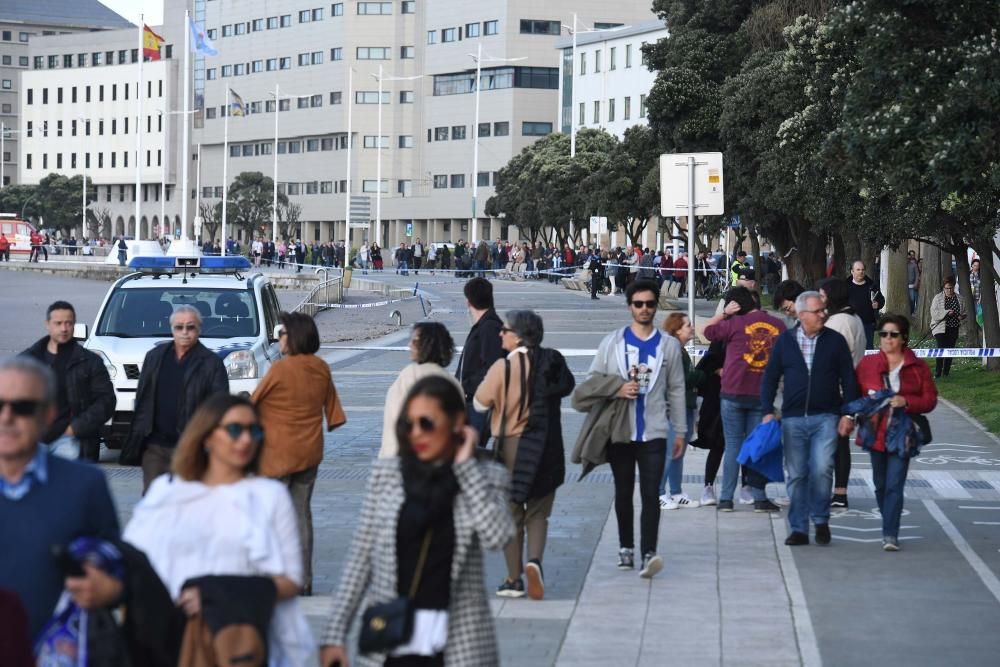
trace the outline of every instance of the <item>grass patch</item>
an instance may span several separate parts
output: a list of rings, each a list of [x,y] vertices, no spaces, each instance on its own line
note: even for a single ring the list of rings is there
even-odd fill
[[[1000,435],[1000,372],[989,371],[983,367],[980,360],[965,360],[955,359],[949,377],[937,379],[937,385],[940,396],[958,405],[979,421],[992,433]],[[934,360],[929,360],[932,372],[934,368]]]

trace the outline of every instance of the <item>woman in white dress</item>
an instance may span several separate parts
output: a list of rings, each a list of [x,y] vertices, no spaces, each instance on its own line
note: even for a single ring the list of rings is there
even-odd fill
[[[244,398],[222,393],[209,397],[195,413],[180,438],[172,463],[172,474],[159,477],[136,507],[122,538],[144,552],[177,604],[191,617],[201,611],[200,593],[196,587],[181,588],[187,580],[206,575],[271,576],[278,596],[267,636],[270,667],[316,665],[315,645],[296,598],[301,585],[302,563],[295,513],[286,487],[277,481],[255,476],[263,434],[254,405]]]

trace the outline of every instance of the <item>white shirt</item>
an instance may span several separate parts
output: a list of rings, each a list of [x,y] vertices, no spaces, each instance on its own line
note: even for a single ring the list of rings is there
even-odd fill
[[[178,598],[184,582],[191,578],[207,575],[238,575],[285,576],[297,583],[302,582],[302,555],[300,550],[296,516],[287,489],[277,481],[263,478],[248,478],[233,484],[211,486],[164,475],[155,480],[144,498],[136,505],[132,517],[123,534],[123,539],[144,552],[174,599]],[[276,604],[269,631],[269,666],[274,667],[294,667],[315,662],[315,645],[307,623],[295,597]]]

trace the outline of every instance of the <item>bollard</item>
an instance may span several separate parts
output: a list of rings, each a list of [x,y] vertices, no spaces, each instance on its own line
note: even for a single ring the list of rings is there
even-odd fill
[[[395,321],[396,326],[402,326],[402,316],[400,310],[393,310],[390,314],[390,321]]]

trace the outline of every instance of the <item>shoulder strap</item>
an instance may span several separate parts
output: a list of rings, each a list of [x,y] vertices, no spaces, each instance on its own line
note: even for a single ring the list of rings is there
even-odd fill
[[[507,417],[507,408],[508,392],[510,381],[510,369],[511,365],[509,359],[505,358],[505,374],[503,400],[503,404],[501,410],[501,419],[500,432],[497,439],[500,446],[498,448],[498,455],[506,435]]]
[[[417,592],[421,578],[423,569],[425,565],[433,532],[432,528],[428,528],[422,543],[420,553],[410,588],[408,598],[413,599]]]

